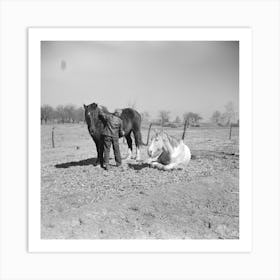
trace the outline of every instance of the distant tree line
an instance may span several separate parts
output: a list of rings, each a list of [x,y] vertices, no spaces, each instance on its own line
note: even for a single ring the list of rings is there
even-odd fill
[[[167,110],[160,110],[158,113],[158,118],[154,119],[151,119],[151,114],[147,111],[143,111],[141,114],[142,119],[142,123],[146,124],[150,123],[154,123],[154,124],[163,126],[168,127],[178,127],[182,125],[187,121],[188,126],[199,126],[199,123],[202,118],[198,113],[188,112],[184,113],[182,117],[182,119],[178,116],[177,115],[173,121],[170,116],[171,112]],[[129,101],[127,104],[128,107],[135,109],[137,109],[137,103],[134,99],[134,101]]]
[[[198,113],[188,112],[184,113],[181,118],[178,116],[176,116],[174,120],[171,120],[170,113],[172,112],[165,110],[160,110],[158,114],[158,119],[154,121],[154,123],[160,125],[168,127],[178,127],[182,125],[183,125],[186,121],[188,126],[196,127],[200,126],[199,122],[203,119]]]
[[[160,110],[158,114],[158,119],[154,120],[153,123],[164,126],[174,127],[178,127],[186,122],[189,127],[200,127],[200,121],[203,119],[200,114],[192,112],[187,112],[182,115],[182,119],[177,115],[174,120],[171,120],[170,113],[172,112],[165,110]],[[217,125],[222,126],[228,126],[230,125],[239,126],[239,116],[238,112],[235,108],[233,102],[228,102],[225,106],[224,112],[217,111],[213,112],[211,118],[211,122]],[[142,119],[147,122],[151,121],[150,120],[150,116],[148,112],[144,112],[142,115]]]
[[[55,108],[49,105],[41,105],[41,124],[48,123],[75,123],[84,122],[84,107],[77,107],[73,105],[60,105]],[[182,125],[186,122],[188,126],[195,127],[200,126],[200,122],[203,118],[198,113],[190,112],[185,112],[181,118],[177,115],[173,121],[170,116],[171,112],[166,110],[160,110],[158,113],[158,119],[152,120],[150,113],[147,111],[143,111],[141,114],[143,124],[151,123],[151,122],[155,124],[170,127],[178,127]],[[222,126],[227,126],[231,124],[239,124],[238,112],[236,112],[233,102],[230,102],[225,105],[225,111],[221,112],[217,110],[212,113],[211,122],[217,125]],[[136,108],[136,106],[134,102],[130,107]]]
[[[73,105],[65,105],[67,106],[60,105],[54,108],[52,106],[48,105],[42,105],[41,108],[41,124],[45,123],[76,123],[83,122],[84,120],[84,108],[82,107],[77,107]]]

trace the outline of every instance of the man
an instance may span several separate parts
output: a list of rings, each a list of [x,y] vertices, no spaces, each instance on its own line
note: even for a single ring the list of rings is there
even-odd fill
[[[104,121],[104,129],[102,133],[102,144],[104,148],[104,152],[103,167],[107,171],[109,167],[109,156],[110,152],[111,144],[113,145],[114,154],[115,156],[116,166],[120,166],[122,164],[119,146],[119,137],[125,136],[124,135],[123,127],[122,125],[122,121],[120,117],[121,113],[121,110],[117,110],[112,114],[105,113],[101,111],[100,111],[99,115]]]

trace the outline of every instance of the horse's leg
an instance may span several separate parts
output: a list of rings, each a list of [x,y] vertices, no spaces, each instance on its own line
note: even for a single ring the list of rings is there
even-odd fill
[[[174,169],[177,164],[175,163],[170,163],[170,164],[163,166],[163,169],[167,171],[170,170]]]
[[[153,162],[149,165],[153,168],[156,168],[160,170],[164,169],[164,165],[160,164],[162,163],[157,162]]]
[[[95,165],[95,166],[99,164],[99,143],[97,139],[93,137],[92,136],[93,141],[94,141],[97,153],[97,157],[93,165]]]
[[[97,158],[94,164],[95,166],[99,164],[102,165],[103,157],[103,145],[101,144],[101,140],[99,139],[94,139],[94,140],[96,147],[97,154]]]
[[[98,160],[99,162],[101,167],[103,167],[103,160],[104,146],[102,141],[100,141],[98,153]]]
[[[149,163],[151,167],[155,168],[155,167],[159,166],[159,163],[155,161]]]
[[[158,157],[153,158],[149,157],[145,162],[145,163],[150,164],[157,162],[158,164]]]
[[[128,148],[128,155],[126,159],[131,159],[132,153],[132,142],[131,135],[130,133],[125,136],[127,142]]]
[[[140,161],[141,160],[140,155],[140,146],[142,143],[142,139],[140,130],[135,131],[134,129],[133,132],[135,141],[136,149],[136,161]]]

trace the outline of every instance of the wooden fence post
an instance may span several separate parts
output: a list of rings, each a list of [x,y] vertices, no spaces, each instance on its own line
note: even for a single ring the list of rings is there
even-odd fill
[[[232,122],[230,125],[229,138],[229,140],[231,140],[232,128]]]
[[[184,125],[184,128],[182,138],[182,139],[184,142],[186,130],[188,121],[186,118]]]
[[[52,127],[52,148],[55,148],[54,137],[54,127]]]
[[[147,145],[149,144],[150,132],[151,128],[153,124],[154,123],[150,123],[148,131],[147,140],[146,146]]]

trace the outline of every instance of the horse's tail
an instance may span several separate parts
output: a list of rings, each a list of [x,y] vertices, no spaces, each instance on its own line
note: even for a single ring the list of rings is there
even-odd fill
[[[149,142],[150,135],[150,131],[153,124],[154,123],[150,123],[149,127],[148,132],[146,143],[145,144],[142,140],[142,145],[147,146],[148,146]]]
[[[138,142],[139,144],[144,146],[148,146],[149,142],[150,135],[150,131],[152,126],[152,122],[149,126],[147,138],[146,143],[143,142],[141,131],[141,126],[142,118],[141,114],[137,111],[133,109],[132,109],[134,112],[138,117],[140,121],[139,124],[139,130],[137,134]]]

